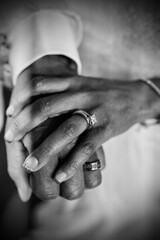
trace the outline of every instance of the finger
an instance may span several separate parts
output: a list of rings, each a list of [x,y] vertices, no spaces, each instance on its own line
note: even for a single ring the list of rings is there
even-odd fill
[[[21,76],[20,77],[20,81],[23,77],[23,84],[21,83],[17,84],[17,86],[13,92],[9,106],[7,109],[6,114],[7,116],[14,117],[23,110],[25,106],[29,104],[33,98],[39,95],[61,92],[62,92],[68,89],[70,84],[71,78],[65,79],[67,78],[60,78],[40,76],[31,77],[28,72],[26,72]],[[26,80],[26,79],[30,79],[31,80]]]
[[[65,181],[72,177],[76,172],[92,155],[102,144],[104,141],[103,134],[104,136],[104,130],[100,128],[95,128],[88,132],[84,138],[82,138],[80,142],[76,145],[67,161],[63,163],[64,164],[60,167],[55,176],[55,179],[60,183]]]
[[[92,171],[88,171],[84,170],[84,175],[85,187],[89,189],[92,188],[94,188],[101,184],[101,171],[99,170]],[[98,149],[89,159],[87,162],[93,162],[97,160],[97,159],[101,162],[102,159],[98,159],[98,155],[97,153]]]
[[[58,197],[59,195],[60,189],[60,185],[53,179],[54,171],[57,166],[58,161],[57,157],[53,157],[52,160],[47,163],[45,167],[42,168],[38,171],[30,174],[30,182],[32,189],[32,190],[36,196],[40,199],[44,201],[54,199]]]
[[[5,140],[10,142],[14,140],[19,140],[23,138],[26,133],[30,131],[44,121],[49,118],[54,117],[59,115],[70,111],[74,111],[77,107],[77,105],[79,109],[84,109],[91,108],[95,106],[95,101],[92,101],[90,94],[84,93],[64,93],[62,94],[54,95],[49,97],[45,97],[40,99],[36,101],[31,105],[27,106],[22,112],[11,121],[10,125],[5,134]]]
[[[84,185],[84,175],[82,167],[80,170],[76,172],[76,173],[72,178],[65,182],[63,182],[60,186],[60,196],[66,199],[71,200],[77,199],[81,197],[83,195],[85,186]],[[73,147],[74,147],[77,141],[77,139],[76,139],[70,143],[60,152],[59,157],[59,165],[68,158],[68,155]]]
[[[15,116],[16,114],[16,108],[17,104],[18,104],[24,101],[28,96],[31,89],[27,86],[30,84],[27,84],[31,78],[31,73],[29,69],[25,69],[27,70],[23,71],[19,78],[18,77],[16,85],[13,89],[12,94],[10,99],[10,103],[6,111],[6,115],[9,117]],[[30,101],[30,99],[27,100]],[[23,107],[20,108],[23,109]],[[25,92],[24,90],[25,88]]]
[[[96,154],[98,159],[100,160],[101,164],[101,170],[103,170],[105,168],[106,164],[106,159],[102,145],[101,147],[97,149]]]
[[[79,198],[83,195],[85,186],[84,181],[84,177],[83,170],[81,167],[75,174],[74,176],[65,182],[63,182],[60,186],[60,195],[64,198],[70,200],[74,200]]]
[[[93,171],[84,171],[85,187],[85,188],[90,189],[94,188],[100,185],[102,180],[101,172],[100,170],[97,170]],[[68,179],[67,181],[69,181]]]
[[[30,187],[28,179],[28,175],[24,169],[22,168],[22,164],[24,160],[26,157],[26,153],[22,143],[18,142],[16,142],[9,144],[10,143],[6,143],[7,156],[8,168],[8,173],[11,178],[14,182],[17,188],[19,196],[20,196],[21,200],[25,202],[29,200],[32,192]]]
[[[32,190],[37,197],[43,201],[51,199],[55,199],[59,194],[59,185],[53,180],[52,175],[54,171],[57,166],[57,159],[58,155],[56,156],[51,157],[50,161],[40,170],[34,173],[30,173],[30,183],[32,187]],[[49,119],[42,125],[34,129],[23,138],[23,143],[26,148],[28,151],[30,153],[43,142],[43,140],[47,138],[50,133],[60,125],[61,119],[57,118],[59,119],[53,118],[55,119]],[[66,117],[65,117],[62,122],[64,122],[65,119],[66,121]]]
[[[87,123],[85,119],[81,116],[77,115],[74,115],[66,121],[55,130],[50,136],[46,138],[42,144],[31,153],[24,163],[23,166],[30,171],[36,171],[43,167],[50,159],[53,156],[57,154],[61,151],[62,151],[64,147],[78,137],[87,127]]]
[[[16,116],[30,101],[31,97],[36,96],[42,94],[60,91],[60,92],[66,90],[68,87],[69,82],[66,78],[67,76],[71,76],[76,75],[77,71],[77,67],[76,63],[69,59],[63,56],[57,56],[46,56],[40,59],[33,63],[31,67],[22,72],[18,79],[16,87],[11,99],[10,104],[6,112],[7,116]],[[49,76],[65,76],[66,79],[59,78],[57,79]],[[32,77],[33,73],[36,77]]]

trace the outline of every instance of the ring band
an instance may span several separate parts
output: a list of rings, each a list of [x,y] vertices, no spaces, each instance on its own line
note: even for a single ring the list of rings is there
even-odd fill
[[[93,127],[97,122],[97,120],[95,114],[91,115],[88,113],[82,110],[78,110],[74,112],[73,113],[73,114],[77,114],[80,115],[85,118],[86,122],[87,120],[88,128],[86,129],[89,129]]]
[[[95,171],[101,169],[101,164],[99,159],[98,159],[93,162],[86,162],[83,166],[83,170],[86,171]]]

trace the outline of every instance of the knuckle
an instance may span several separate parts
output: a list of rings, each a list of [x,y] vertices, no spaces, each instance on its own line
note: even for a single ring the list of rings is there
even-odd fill
[[[70,165],[70,168],[73,174],[74,173],[78,170],[76,169],[79,169],[81,167],[81,163],[80,160],[75,160],[77,161],[73,161]]]
[[[21,93],[18,93],[16,97],[16,104],[20,104],[22,101],[22,97]]]
[[[44,89],[45,84],[44,83],[44,77],[42,76],[36,76],[32,79],[33,81],[32,82],[33,86],[33,90],[34,92],[38,92]]]
[[[95,149],[95,147],[93,143],[87,143],[83,146],[82,150],[83,148],[83,153],[87,156],[91,156],[93,153]]]
[[[41,169],[38,174],[38,172],[30,175],[30,184],[32,188],[32,190],[36,196],[40,199],[45,201],[57,198],[59,195],[59,187],[51,178],[46,176],[44,172]]]
[[[87,178],[86,184],[86,188],[91,188],[89,189],[94,188],[95,188],[100,185],[102,180],[101,175],[100,173],[98,177],[97,175],[97,177],[93,179],[94,178]]]
[[[55,199],[58,197],[58,194],[55,193],[52,188],[49,188],[45,189],[39,189],[38,191],[34,192],[36,196],[40,199],[44,201],[46,201],[50,200]]]
[[[75,189],[75,190],[71,192],[67,191],[69,192],[65,192],[65,194],[63,194],[63,197],[68,200],[74,200],[78,199],[83,195],[84,191],[80,191],[79,189]]]
[[[16,131],[20,130],[21,124],[19,120],[18,119],[14,120],[14,121],[11,126],[11,130],[14,132],[18,132]]]
[[[100,185],[102,181],[101,176],[100,178],[97,178],[97,180],[93,181],[93,185],[92,183],[93,188],[94,188]]]
[[[39,103],[39,111],[43,114],[44,114],[50,111],[50,107],[51,107],[49,99],[46,97],[45,97],[41,99]]]
[[[49,157],[53,148],[53,145],[52,147],[49,143],[48,145],[44,145],[43,148],[43,156],[45,156],[45,158]]]
[[[63,131],[65,135],[66,139],[70,139],[74,137],[78,134],[78,127],[75,123],[71,123],[69,122],[65,124],[63,128]]]

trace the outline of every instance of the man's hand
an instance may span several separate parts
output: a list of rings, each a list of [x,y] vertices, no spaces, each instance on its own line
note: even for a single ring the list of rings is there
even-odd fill
[[[65,198],[72,200],[80,197],[83,193],[85,188],[93,188],[97,186],[101,183],[101,175],[100,170],[88,172],[83,172],[83,168],[76,172],[76,174],[69,180],[60,185],[54,180],[54,175],[57,168],[57,164],[61,165],[61,162],[65,161],[69,153],[74,146],[75,142],[72,142],[66,146],[62,151],[50,157],[50,161],[46,165],[46,166],[42,168],[38,171],[33,173],[30,173],[29,177],[33,192],[42,200],[54,199],[60,195]],[[30,154],[34,148],[38,147],[49,134],[54,131],[57,127],[66,117],[60,116],[54,119],[50,119],[46,120],[43,124],[33,130],[24,137],[23,142]],[[102,164],[104,164],[104,155],[101,147],[90,159],[89,161],[93,161],[97,158],[101,160]],[[46,149],[43,150],[46,151]],[[47,152],[46,155],[47,157]]]

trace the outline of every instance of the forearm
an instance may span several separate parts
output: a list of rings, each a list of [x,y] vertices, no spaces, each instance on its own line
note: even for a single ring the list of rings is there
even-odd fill
[[[140,80],[142,79],[138,79],[134,81],[120,81],[122,80],[116,81],[106,81],[105,86],[102,88],[105,89],[107,94],[109,94],[107,89],[115,89],[115,95],[117,90],[117,98],[119,98],[119,102],[117,104],[118,106],[121,101],[127,103],[125,107],[124,111],[128,112],[128,116],[133,119],[132,123],[135,123],[144,122],[149,119],[156,119],[159,117],[160,113],[160,97],[156,91],[144,81]],[[160,89],[160,80],[157,78],[150,78],[153,83]],[[121,111],[123,110],[122,108]]]
[[[156,91],[150,86],[146,83],[140,80],[139,80],[134,84],[136,85],[135,92],[136,99],[136,103],[138,107],[138,112],[137,110],[138,116],[138,122],[144,122],[149,119],[156,119],[159,117],[160,113],[160,97]],[[160,80],[158,79],[151,79],[152,82],[156,84],[157,87],[160,87]],[[137,87],[137,92],[136,94],[136,89]]]

